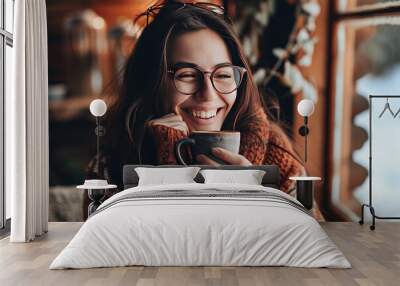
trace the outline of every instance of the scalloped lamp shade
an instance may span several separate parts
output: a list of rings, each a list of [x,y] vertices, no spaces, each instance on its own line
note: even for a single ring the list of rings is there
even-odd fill
[[[104,115],[105,114],[107,110],[107,106],[105,102],[103,100],[99,99],[96,99],[92,101],[90,105],[90,111],[92,115],[96,117],[100,117]]]
[[[298,112],[301,116],[306,117],[307,117],[313,114],[314,110],[314,104],[312,100],[308,99],[304,99],[300,101],[297,107]]]

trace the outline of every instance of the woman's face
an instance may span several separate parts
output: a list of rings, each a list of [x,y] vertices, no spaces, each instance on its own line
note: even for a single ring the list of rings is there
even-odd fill
[[[210,73],[205,74],[199,90],[194,95],[188,95],[178,92],[174,86],[173,81],[173,77],[171,74],[169,89],[170,99],[169,112],[174,112],[181,115],[188,126],[190,131],[216,131],[220,130],[226,117],[234,104],[237,95],[236,91],[226,94],[222,94],[215,90],[210,79]],[[232,63],[229,52],[222,38],[215,32],[209,29],[201,29],[203,30],[185,33],[175,38],[170,45],[169,55],[169,66],[173,68],[177,66],[195,66],[204,71],[208,72],[212,72],[216,66],[226,63]]]

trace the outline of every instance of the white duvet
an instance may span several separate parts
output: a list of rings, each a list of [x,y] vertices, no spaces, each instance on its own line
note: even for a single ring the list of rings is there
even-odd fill
[[[270,266],[315,267],[350,268],[350,263],[323,230],[315,219],[294,205],[300,203],[290,196],[276,189],[261,186],[230,184],[194,184],[187,184],[156,186],[144,186],[128,189],[115,195],[106,201],[99,207],[98,212],[86,221],[72,240],[50,265],[50,269],[108,267],[135,265],[156,266]],[[244,191],[249,190],[267,192],[273,199],[229,196],[225,197],[200,197],[182,196],[120,200],[141,192],[162,192],[173,190],[207,193],[211,189],[218,191]],[[293,205],[282,202],[275,197],[290,201]]]

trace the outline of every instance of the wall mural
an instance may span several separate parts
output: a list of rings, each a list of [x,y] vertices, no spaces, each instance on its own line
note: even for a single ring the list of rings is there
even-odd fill
[[[49,24],[49,73],[50,86],[49,90],[50,132],[50,220],[77,220],[82,213],[81,202],[83,197],[69,190],[82,182],[86,175],[87,165],[95,151],[94,121],[88,110],[90,101],[104,93],[110,92],[108,83],[110,80],[121,79],[121,68],[126,62],[143,28],[133,23],[131,14],[116,4],[109,4],[107,11],[120,11],[124,16],[117,19],[96,8],[96,4],[81,5],[83,9],[70,12],[74,9],[57,9],[58,2],[50,2],[48,6]],[[302,93],[302,97],[312,99],[315,103],[318,98],[317,93],[311,82],[302,75],[301,68],[312,65],[312,56],[317,39],[314,35],[316,18],[321,10],[316,0],[287,1],[267,0],[265,1],[226,1],[226,8],[243,45],[244,53],[249,60],[255,81],[267,103],[268,111],[280,122],[285,123],[289,132],[293,122],[294,94]],[[135,14],[144,11],[142,6]],[[70,66],[68,71],[60,67]]]

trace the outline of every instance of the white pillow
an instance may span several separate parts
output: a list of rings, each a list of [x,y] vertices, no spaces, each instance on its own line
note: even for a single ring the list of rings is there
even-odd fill
[[[201,168],[197,167],[193,167],[171,168],[154,168],[138,167],[134,169],[138,175],[139,179],[138,186],[155,185],[174,184],[195,183],[194,179]]]
[[[199,171],[204,178],[206,183],[230,183],[241,184],[260,185],[262,184],[262,180],[266,172],[261,170],[250,169],[246,170],[225,170],[208,169]]]

